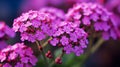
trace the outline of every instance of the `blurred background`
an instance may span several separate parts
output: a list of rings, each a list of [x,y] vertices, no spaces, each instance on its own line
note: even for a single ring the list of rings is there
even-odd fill
[[[8,26],[12,27],[13,20],[19,16],[24,12],[27,12],[29,10],[39,10],[39,9],[47,6],[56,7],[61,9],[65,11],[66,13],[68,9],[74,5],[72,4],[83,2],[90,2],[97,3],[102,5],[110,11],[114,13],[116,18],[117,18],[118,23],[120,23],[120,0],[0,0],[0,21],[5,21],[7,25],[10,25]],[[110,40],[106,42],[94,53],[94,54],[90,56],[84,64],[83,66],[86,67],[120,67],[120,40],[112,41],[114,40]],[[80,60],[82,60],[83,56],[77,57],[71,54],[72,55],[65,55],[63,58],[63,64],[61,65],[57,65],[54,67],[79,67],[79,64],[81,64]],[[11,43],[19,42],[19,37],[17,34],[16,37],[14,39],[10,40],[10,44]],[[43,62],[39,63],[42,64],[42,63]]]

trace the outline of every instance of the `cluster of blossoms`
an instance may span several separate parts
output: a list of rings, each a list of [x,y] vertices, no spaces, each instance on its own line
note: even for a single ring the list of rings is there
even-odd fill
[[[15,31],[15,32],[19,31],[21,34],[21,39],[22,41],[27,40],[33,42],[35,42],[37,40],[42,40],[46,38],[46,36],[51,36],[56,29],[55,27],[56,23],[58,23],[63,19],[64,13],[63,11],[62,13],[62,11],[55,8],[44,8],[38,11],[32,11],[32,10],[26,13],[23,13],[22,16],[21,16],[14,20],[13,28]],[[58,12],[60,13],[56,14],[58,13],[55,14],[53,13]],[[47,11],[48,10],[50,11]]]
[[[79,3],[75,5],[74,6],[74,7],[69,10],[67,14],[63,14],[65,13],[61,10],[54,8],[48,8],[50,7],[43,8],[38,11],[32,11],[32,10],[26,13],[23,13],[22,16],[21,16],[14,20],[13,28],[17,33],[17,31],[21,33],[21,39],[22,41],[27,40],[33,42],[37,41],[41,41],[42,40],[47,38],[45,37],[51,37],[50,44],[53,46],[62,46],[66,54],[70,54],[72,52],[76,54],[76,56],[78,56],[83,53],[83,49],[87,47],[88,41],[87,37],[91,36],[91,34],[95,33],[96,37],[101,37],[101,36],[106,40],[108,40],[111,36],[113,39],[117,39],[118,35],[117,35],[115,26],[117,25],[112,16],[112,13],[109,12],[104,8],[100,5],[91,3],[83,3],[79,4]]]
[[[87,32],[86,34],[85,32],[81,27],[81,30],[78,26],[78,23],[74,24],[76,23],[72,23],[64,20],[65,16],[64,12],[55,8],[43,8],[38,11],[34,12],[35,11],[31,11],[27,13],[26,13],[19,17],[20,18],[15,19],[13,26],[13,28],[15,31],[19,31],[21,34],[21,39],[22,41],[27,40],[33,42],[35,42],[37,40],[42,40],[46,38],[46,36],[52,37],[52,40],[49,42],[54,46],[59,46],[61,43],[61,46],[63,46],[66,53],[69,54],[72,52],[74,52],[78,57],[82,52],[83,54],[83,48],[86,48],[86,44],[88,44],[87,36]],[[33,17],[32,19],[29,17]]]
[[[22,15],[14,20],[13,26],[13,30],[11,30],[4,22],[0,22],[0,43],[1,45],[5,44],[4,40],[5,40],[9,37],[14,37],[15,33],[12,31],[19,32],[20,34],[22,42],[23,41],[27,40],[27,41],[39,43],[38,42],[46,39],[50,37],[51,40],[47,42],[53,46],[63,47],[63,54],[64,52],[67,54],[73,53],[77,56],[79,56],[83,53],[85,48],[87,48],[89,41],[88,42],[89,37],[98,38],[102,36],[103,38],[103,39],[107,40],[111,38],[116,39],[119,37],[120,37],[120,32],[118,28],[118,23],[114,16],[111,12],[108,11],[100,5],[92,3],[78,3],[73,6],[73,8],[70,8],[66,15],[62,10],[55,8],[49,7],[43,8],[37,11],[35,11],[31,10],[27,12],[22,14]],[[9,46],[5,48],[0,51],[0,65],[2,65],[2,67],[30,67],[35,66],[36,62],[37,62],[37,58],[35,57],[31,48],[24,45],[24,43],[17,43],[12,46]],[[44,55],[49,59],[53,57],[51,51],[49,51]],[[61,56],[55,59],[56,64],[57,63],[60,64],[62,63]],[[38,49],[39,47],[41,52],[44,51],[42,46],[38,44]],[[79,1],[81,2],[82,0],[76,0],[74,1]],[[84,1],[88,2],[88,0],[84,0]],[[73,1],[71,0],[65,0],[68,1]],[[100,1],[102,0],[97,0]]]
[[[0,51],[0,62],[2,65],[2,67],[31,67],[35,65],[37,61],[37,59],[33,54],[33,52],[31,48],[26,46],[22,43],[16,43],[15,45],[11,46],[9,46]]]
[[[112,17],[112,13],[109,12],[104,8],[100,5],[91,3],[80,3],[82,4],[78,4],[74,5],[74,7],[70,9],[66,15],[68,21],[70,21],[74,23],[79,21],[80,22],[79,27],[80,28],[84,28],[85,31],[90,34],[91,31],[93,31],[92,34],[95,33],[99,34],[98,33],[100,32],[102,36],[105,40],[108,40],[111,36],[113,39],[117,39],[117,37],[118,37],[114,28],[114,27],[116,24],[117,23],[113,21],[115,21]]]
[[[64,47],[64,52],[65,50],[66,54],[70,54],[72,52],[76,54],[76,56],[81,56],[79,55],[83,53],[83,48],[86,48],[88,43],[87,36],[88,35],[83,29],[78,27],[79,23],[79,22],[74,23],[66,21],[61,22],[62,25],[58,27],[58,30],[54,33],[52,37],[54,38],[49,42],[54,46],[60,46]]]
[[[7,46],[6,42],[5,41],[10,38],[15,36],[15,32],[9,27],[4,23],[6,22],[0,21],[0,49],[1,49]]]
[[[78,23],[73,23],[66,21],[65,20],[64,13],[62,11],[58,11],[48,8],[44,8],[39,11],[41,11],[47,13],[51,13],[52,16],[49,16],[51,17],[53,16],[54,18],[54,15],[58,17],[58,18],[53,19],[57,21],[52,23],[54,24],[50,24],[51,27],[52,25],[51,29],[53,31],[49,32],[48,31],[50,31],[50,29],[46,29],[50,26],[46,26],[45,28],[46,28],[44,31],[43,29],[44,33],[46,30],[46,34],[48,32],[48,34],[50,34],[49,36],[53,37],[52,38],[52,40],[50,40],[50,44],[53,46],[61,46],[63,47],[65,52],[68,54],[71,54],[69,53],[74,52],[78,57],[82,52],[83,54],[83,48],[84,48],[88,47],[85,45],[88,44],[87,36],[87,32],[86,34],[83,29],[79,29],[78,27]]]

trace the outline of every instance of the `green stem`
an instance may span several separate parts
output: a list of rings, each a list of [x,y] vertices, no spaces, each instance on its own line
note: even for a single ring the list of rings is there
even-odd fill
[[[90,51],[92,47],[93,43],[94,39],[93,41],[93,36],[90,36],[90,38],[88,48],[86,52],[86,55],[89,55],[91,51]]]
[[[48,43],[48,41],[52,39],[52,37],[48,38],[42,45],[42,47],[45,47]]]
[[[37,40],[36,42],[37,46],[42,55],[47,67],[49,67],[49,66],[46,56],[45,58],[45,54],[44,49],[40,50],[39,48],[40,44]]]
[[[101,37],[99,40],[95,45],[95,46],[92,47],[91,51],[92,55],[102,44],[105,40],[104,41]]]

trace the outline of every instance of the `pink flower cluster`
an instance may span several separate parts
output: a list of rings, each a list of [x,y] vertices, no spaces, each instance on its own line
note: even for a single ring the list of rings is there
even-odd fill
[[[76,54],[76,56],[80,56],[83,52],[83,49],[87,47],[88,42],[87,38],[87,34],[83,29],[78,27],[79,23],[79,22],[74,23],[66,21],[63,22],[62,21],[60,25],[62,26],[59,26],[58,30],[54,33],[52,37],[54,38],[49,42],[54,46],[62,46],[63,47],[65,52],[67,53],[65,54],[70,54],[72,52]]]
[[[17,32],[18,30],[21,34],[21,39],[22,41],[27,40],[33,42],[35,42],[37,40],[41,40],[45,39],[47,35],[51,36],[56,29],[55,27],[56,23],[58,23],[63,19],[64,13],[63,11],[62,13],[62,11],[55,8],[46,8],[42,9],[38,11],[32,11],[32,10],[26,13],[23,13],[22,16],[21,16],[14,20],[13,29]],[[55,14],[55,12],[58,12],[58,14]]]
[[[78,56],[83,53],[83,49],[87,47],[88,41],[88,39],[87,39],[90,35],[96,33],[94,34],[98,37],[102,36],[105,40],[108,40],[111,36],[113,39],[117,39],[118,36],[116,32],[116,29],[114,28],[116,24],[116,22],[114,22],[114,20],[112,16],[112,13],[109,12],[104,8],[100,5],[91,3],[79,3],[75,5],[74,6],[74,7],[70,9],[69,10],[67,14],[65,14],[62,10],[54,8],[48,8],[50,7],[43,8],[38,11],[32,11],[32,10],[26,13],[23,13],[22,16],[21,16],[14,20],[13,28],[17,33],[17,31],[21,33],[21,39],[22,41],[27,40],[33,42],[37,41],[36,40],[40,41],[44,39],[46,39],[46,37],[52,37],[52,40],[50,40],[50,44],[53,46],[62,46],[66,54],[70,54],[72,52],[76,54],[76,56]],[[99,34],[101,35],[98,35]]]
[[[33,54],[33,52],[31,48],[26,46],[22,43],[16,43],[16,44],[12,46],[8,46],[8,47],[3,49],[3,50],[0,51],[0,63],[2,63],[2,67],[31,67],[35,65],[36,65],[37,59]]]
[[[117,39],[118,36],[117,35],[115,30],[114,29],[114,25],[117,23],[113,21],[115,21],[112,17],[112,13],[109,12],[104,8],[100,5],[91,3],[80,3],[82,4],[78,4],[74,5],[74,7],[70,9],[66,15],[67,19],[68,20],[74,23],[79,21],[80,23],[79,27],[81,28],[85,28],[83,29],[86,30],[87,33],[89,33],[93,30],[95,34],[97,31],[97,35],[99,33],[101,33],[102,37],[106,40],[108,40],[111,36],[113,39]]]
[[[87,44],[88,44],[87,35],[87,33],[82,29],[78,28],[78,25],[80,24],[76,23],[72,23],[68,21],[65,21],[65,17],[63,12],[59,10],[59,12],[56,8],[56,10],[53,10],[53,8],[44,8],[39,11],[41,11],[46,13],[50,13],[53,17],[56,16],[58,17],[53,19],[57,21],[58,22],[52,22],[54,23],[50,25],[53,26],[50,28],[55,30],[54,31],[52,30],[53,33],[51,34],[52,33],[47,31],[50,31],[48,28],[46,33],[49,32],[47,33],[52,35],[49,36],[52,36],[52,40],[50,40],[50,44],[53,46],[57,46],[61,45],[64,49],[64,51],[68,54],[70,54],[72,52],[76,54],[78,56],[83,53],[83,49],[87,47],[86,43]],[[47,28],[46,26],[45,28]],[[45,31],[44,29],[43,31]]]
[[[22,21],[22,19],[24,18],[20,19],[21,17],[25,17],[26,15],[26,12],[24,16],[23,15],[20,17],[16,19],[15,20],[14,25],[13,23],[13,28],[16,32],[17,31],[21,32],[21,39],[22,41],[27,40],[33,42],[35,42],[37,40],[42,40],[46,38],[46,36],[48,36],[52,37],[52,40],[49,42],[54,46],[58,46],[58,44],[61,44],[64,48],[64,49],[68,55],[69,54],[72,52],[74,52],[78,57],[82,52],[83,54],[83,48],[86,48],[86,44],[88,44],[87,38],[87,34],[84,30],[79,28],[78,25],[78,23],[72,23],[68,21],[63,21],[65,20],[65,16],[64,12],[58,9],[54,8],[50,8],[46,7],[48,8],[44,8],[40,9],[37,13],[37,11],[34,13],[32,12],[34,11],[31,11],[33,14],[35,14],[36,12],[36,17],[34,19],[30,19],[29,17],[35,15],[31,15],[30,16],[30,12],[27,13],[28,14],[28,18],[26,18],[26,20]],[[37,22],[35,21],[36,19],[37,21]],[[31,30],[33,31],[28,31]],[[30,35],[32,36],[29,36]],[[68,48],[70,49],[67,49]]]

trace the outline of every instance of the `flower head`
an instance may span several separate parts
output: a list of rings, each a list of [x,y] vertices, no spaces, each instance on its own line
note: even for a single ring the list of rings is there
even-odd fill
[[[104,8],[100,5],[92,3],[79,3],[75,5],[74,6],[74,7],[70,9],[66,15],[67,20],[69,20],[71,22],[75,23],[77,21],[82,22],[79,24],[79,28],[83,28],[84,30],[91,35],[90,32],[91,34],[91,31],[95,33],[96,32],[98,32],[94,35],[97,35],[99,32],[103,38],[106,39],[106,38],[103,37],[106,36],[102,33],[107,33],[109,37],[107,39],[114,38],[112,39],[117,39],[118,37],[114,28],[114,25],[112,24],[118,24],[115,22],[113,22],[112,16],[113,14],[111,12],[107,11],[108,10]],[[76,17],[76,16],[82,16],[77,18]]]
[[[18,32],[17,31],[21,33],[21,39],[22,41],[27,40],[33,42],[35,42],[37,40],[42,40],[46,38],[46,36],[52,36],[54,32],[55,32],[57,28],[55,28],[59,25],[57,25],[63,18],[64,12],[61,12],[63,11],[55,8],[43,8],[38,11],[32,11],[32,10],[26,13],[23,13],[22,16],[21,16],[14,20],[14,22],[13,27],[14,31]],[[57,12],[59,13],[56,13]]]
[[[34,66],[36,64],[37,60],[37,59],[33,54],[33,52],[31,48],[26,46],[22,43],[17,43],[12,46],[9,46],[0,51],[0,62],[3,63],[3,67],[13,67],[11,66],[18,67],[25,67],[22,65],[26,65],[29,64],[30,66]]]
[[[83,52],[80,52],[84,50],[84,47],[85,49],[88,43],[87,36],[88,34],[81,28],[80,28],[77,26],[79,23],[72,24],[74,23],[68,21],[64,21],[65,25],[59,26],[56,32],[53,34],[52,39],[50,42],[50,44],[54,46],[59,46],[60,44],[63,48],[63,49],[66,53],[67,54],[73,53],[72,52],[76,54],[76,56],[80,56]],[[60,30],[61,30],[60,32],[59,30]],[[58,34],[58,30],[59,32]],[[79,47],[78,49],[77,47],[78,47]],[[77,49],[76,51],[76,47]]]

